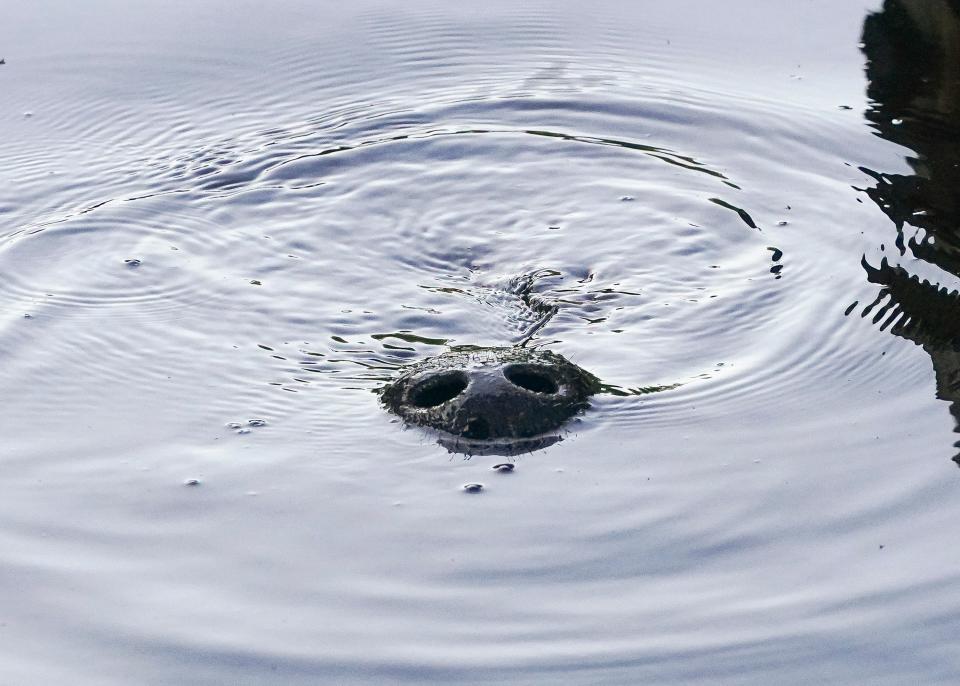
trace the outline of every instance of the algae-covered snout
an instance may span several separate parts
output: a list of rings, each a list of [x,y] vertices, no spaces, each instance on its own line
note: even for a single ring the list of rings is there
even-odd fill
[[[516,347],[466,348],[456,349],[414,365],[383,389],[382,400],[387,409],[410,423],[435,429],[457,439],[464,439],[476,446],[485,442],[501,445],[544,437],[560,428],[565,422],[588,406],[588,399],[601,387],[598,379],[560,355],[546,350],[532,350]]]

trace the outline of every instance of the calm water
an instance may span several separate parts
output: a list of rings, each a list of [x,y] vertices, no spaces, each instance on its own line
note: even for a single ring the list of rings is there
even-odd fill
[[[960,22],[947,1],[829,2],[453,3],[129,3],[6,3],[0,39],[0,386],[0,684],[302,684],[335,683],[956,684],[960,677],[959,485],[954,414],[960,417],[960,300],[960,195]],[[379,407],[376,391],[405,365],[460,345],[509,345],[529,342],[559,352],[612,385],[554,446],[518,457],[510,475],[490,470],[502,458],[452,454],[419,428],[405,428]],[[558,310],[543,329],[534,303]],[[487,486],[475,496],[460,490],[469,481]]]

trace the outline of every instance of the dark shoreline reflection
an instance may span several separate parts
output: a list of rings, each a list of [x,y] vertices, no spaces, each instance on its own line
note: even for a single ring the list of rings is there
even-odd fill
[[[960,279],[960,0],[885,0],[881,10],[865,18],[861,48],[866,58],[867,93],[872,103],[865,114],[878,136],[913,150],[915,155],[907,158],[913,174],[892,174],[860,167],[876,184],[864,191],[896,225],[896,246],[901,256],[912,255]],[[917,276],[883,258],[878,267],[862,261],[869,281],[883,287],[875,300],[862,311],[861,316],[872,316],[879,327],[920,346],[930,355],[936,375],[937,397],[950,403],[950,410],[960,434],[960,294]],[[960,465],[960,452],[952,459]]]

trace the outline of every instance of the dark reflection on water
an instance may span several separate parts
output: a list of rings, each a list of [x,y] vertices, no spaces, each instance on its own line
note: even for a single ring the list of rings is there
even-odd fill
[[[873,102],[865,115],[880,136],[914,151],[907,160],[914,173],[897,174],[860,168],[877,182],[865,192],[893,222],[896,228],[895,244],[901,258],[908,254],[941,270],[949,278],[960,277],[960,3],[955,0],[886,0],[879,12],[869,15],[864,22],[862,50],[867,58],[868,95]],[[884,286],[875,300],[861,312],[883,328],[920,346],[930,355],[936,375],[937,396],[948,402],[960,434],[960,293],[883,258],[878,267],[862,261],[870,282]],[[953,459],[960,465],[960,452]]]

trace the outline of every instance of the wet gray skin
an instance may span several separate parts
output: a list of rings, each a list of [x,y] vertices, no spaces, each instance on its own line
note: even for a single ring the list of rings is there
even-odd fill
[[[456,349],[416,364],[383,389],[382,400],[387,409],[411,424],[432,428],[441,432],[441,442],[450,449],[465,452],[509,453],[535,449],[555,442],[559,437],[553,434],[569,419],[587,407],[590,396],[602,389],[599,379],[555,352],[518,347]]]

